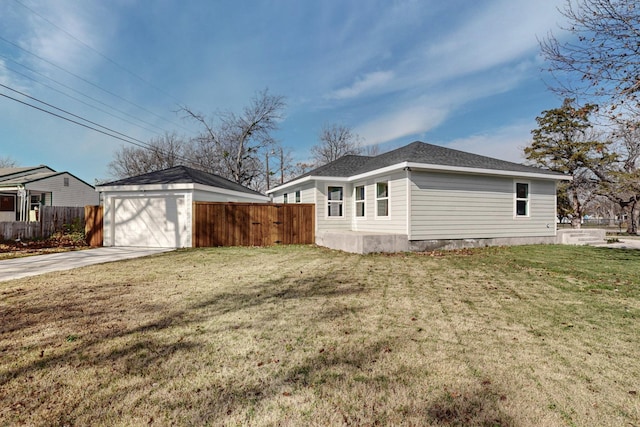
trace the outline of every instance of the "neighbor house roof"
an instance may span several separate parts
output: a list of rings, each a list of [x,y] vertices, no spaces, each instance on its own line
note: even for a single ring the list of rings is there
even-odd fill
[[[89,186],[93,188],[93,186],[80,179],[68,172],[57,172],[49,167],[47,166],[42,165],[33,167],[0,168],[0,187],[10,187],[18,185],[23,185],[31,183],[56,176],[65,174],[71,176]]]
[[[410,144],[377,156],[363,156],[347,155],[302,175],[279,187],[284,187],[304,179],[329,177],[342,178],[355,177],[394,167],[408,167],[451,170],[503,174],[547,176],[552,179],[571,179],[563,174],[540,168],[502,160],[452,149],[445,147],[416,141]],[[269,192],[279,189],[277,187]]]
[[[174,167],[140,175],[102,184],[98,187],[121,186],[135,185],[134,186],[162,184],[188,184],[193,183],[256,195],[263,195],[255,191],[217,175],[184,166],[176,166]]]

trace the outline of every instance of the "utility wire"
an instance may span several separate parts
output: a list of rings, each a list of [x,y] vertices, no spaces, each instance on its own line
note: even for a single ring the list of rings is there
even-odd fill
[[[133,145],[143,149],[154,150],[164,154],[170,154],[163,151],[160,147],[156,147],[149,143],[127,135],[89,120],[52,105],[46,102],[30,96],[1,83],[0,86],[10,90],[35,101],[69,115],[85,122],[86,124],[46,109],[11,96],[4,93],[0,93],[1,96],[55,117],[110,137]],[[194,163],[192,159],[176,155],[176,159],[189,163]],[[203,164],[195,162],[204,169],[205,167]]]
[[[5,64],[0,63],[5,69],[50,89],[82,104],[109,115],[132,125],[159,135],[161,134],[156,130],[167,132],[166,130],[158,127],[151,123],[131,115],[122,110],[109,105],[95,98],[81,92],[73,88],[13,60],[12,59],[0,54],[0,56],[34,73],[59,85],[99,104],[111,109],[140,122],[156,128],[157,130],[151,129],[105,110],[64,92],[10,67]]]
[[[105,130],[121,136],[125,137],[143,144],[148,144],[145,142],[137,139],[126,135],[110,128],[101,125],[97,123],[72,113],[68,111],[36,98],[29,95],[16,89],[14,89],[1,83],[0,82],[0,87],[2,87],[23,96],[24,97],[30,99],[46,106],[52,108],[70,116],[86,122],[95,126],[97,126]]]
[[[37,106],[15,98],[3,93],[0,93],[0,96],[4,97],[35,109],[53,116],[67,121],[83,127],[89,129],[93,130],[100,133],[122,141],[138,146],[142,148],[149,148],[135,142],[131,140],[120,137],[101,130],[88,125],[63,116]]]
[[[86,79],[81,76],[66,69],[28,50],[23,48],[17,44],[8,40],[0,35],[0,40],[24,52],[29,54],[46,63],[78,79],[98,89],[103,92],[108,94],[152,115],[164,121],[171,123],[188,131],[190,131],[181,125],[163,117],[125,98]]]
[[[118,68],[134,77],[154,89],[176,102],[179,105],[185,105],[169,93],[161,88],[151,83],[139,75],[118,63],[79,38],[45,17],[19,0],[14,0],[14,2],[18,4],[65,34],[72,39],[78,42]]]

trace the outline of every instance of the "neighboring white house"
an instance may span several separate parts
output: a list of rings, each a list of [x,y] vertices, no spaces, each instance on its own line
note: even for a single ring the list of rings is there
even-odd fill
[[[546,170],[419,142],[373,157],[348,155],[268,191],[275,203],[316,203],[316,242],[321,245],[353,252],[401,251],[476,246],[537,243],[554,243],[556,234],[556,182],[571,179],[564,175]]]
[[[175,167],[103,184],[96,188],[102,195],[104,210],[103,223],[104,231],[103,246],[181,247],[192,247],[192,214],[193,202],[250,202],[265,203],[270,201],[268,197],[222,177],[182,166]]]
[[[35,167],[0,168],[0,221],[37,221],[39,209],[43,206],[64,206],[75,207],[98,204],[99,198],[93,186],[67,172],[58,172],[46,166],[42,165]]]

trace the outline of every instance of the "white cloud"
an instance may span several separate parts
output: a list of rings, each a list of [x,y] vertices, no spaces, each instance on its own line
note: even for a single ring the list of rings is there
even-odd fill
[[[523,163],[525,160],[523,153],[523,149],[529,144],[531,137],[530,132],[536,124],[532,123],[527,123],[521,122],[499,128],[492,131],[446,142],[441,143],[447,147],[486,156],[519,163]]]
[[[360,136],[364,137],[366,145],[373,145],[382,143],[408,136],[425,132],[435,127],[444,121],[447,116],[447,110],[424,105],[417,105],[394,111],[388,114],[379,116],[356,128],[355,130]]]
[[[356,80],[351,86],[345,87],[334,91],[325,97],[331,99],[342,99],[353,98],[377,88],[386,84],[393,79],[394,75],[393,71],[376,71],[378,72],[367,73],[364,77],[358,78]]]
[[[430,74],[443,79],[475,73],[517,60],[534,53],[539,49],[536,37],[545,35],[558,15],[556,7],[562,3],[558,0],[541,2],[501,0],[490,3],[490,6],[460,25],[457,29],[450,33],[441,41],[429,44],[423,57],[426,63],[437,64]]]

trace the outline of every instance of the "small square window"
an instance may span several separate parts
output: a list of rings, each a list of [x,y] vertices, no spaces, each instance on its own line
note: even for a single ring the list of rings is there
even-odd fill
[[[5,212],[11,212],[15,211],[15,197],[12,195],[4,195],[0,196],[0,211]]]

